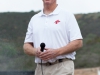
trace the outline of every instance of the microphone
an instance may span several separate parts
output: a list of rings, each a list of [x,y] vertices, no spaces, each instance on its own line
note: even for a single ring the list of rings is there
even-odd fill
[[[45,43],[42,43],[40,44],[41,50],[43,52],[45,47]]]

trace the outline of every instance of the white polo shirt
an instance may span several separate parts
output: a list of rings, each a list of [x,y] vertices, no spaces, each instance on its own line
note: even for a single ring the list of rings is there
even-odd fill
[[[44,14],[42,10],[40,13],[39,13],[33,16],[30,21],[28,27],[24,43],[30,42],[34,43],[34,48],[36,48],[40,47],[40,43],[44,42],[46,44],[46,48],[51,48],[55,49],[65,46],[72,41],[78,39],[82,39],[82,36],[77,22],[73,14],[66,11],[62,9],[58,6],[56,8],[51,14],[47,15]],[[53,59],[50,59],[49,62],[54,62],[57,59],[66,58],[64,57],[69,58],[70,58],[74,60],[75,58],[75,56],[76,52],[73,52],[68,54],[60,56],[59,56]],[[40,58],[36,57],[35,58],[35,63],[39,63],[41,62]],[[43,63],[45,63],[49,61],[43,61]]]

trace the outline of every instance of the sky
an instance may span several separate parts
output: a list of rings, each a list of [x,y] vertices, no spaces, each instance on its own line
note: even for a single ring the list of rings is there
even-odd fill
[[[26,12],[35,11],[42,10],[43,7],[42,0],[0,0],[0,12]],[[64,9],[71,12],[76,14],[77,13],[89,13],[100,12],[100,0],[57,0],[57,4],[63,8]]]

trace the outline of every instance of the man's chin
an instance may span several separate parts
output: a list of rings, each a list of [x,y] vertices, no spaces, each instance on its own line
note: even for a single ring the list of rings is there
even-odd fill
[[[52,2],[48,1],[45,1],[45,4],[50,4]]]
[[[45,5],[50,5],[50,3],[45,3]]]

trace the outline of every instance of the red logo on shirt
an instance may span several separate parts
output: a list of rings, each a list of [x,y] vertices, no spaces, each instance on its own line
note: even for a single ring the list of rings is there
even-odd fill
[[[53,23],[57,24],[61,21],[57,20]]]

